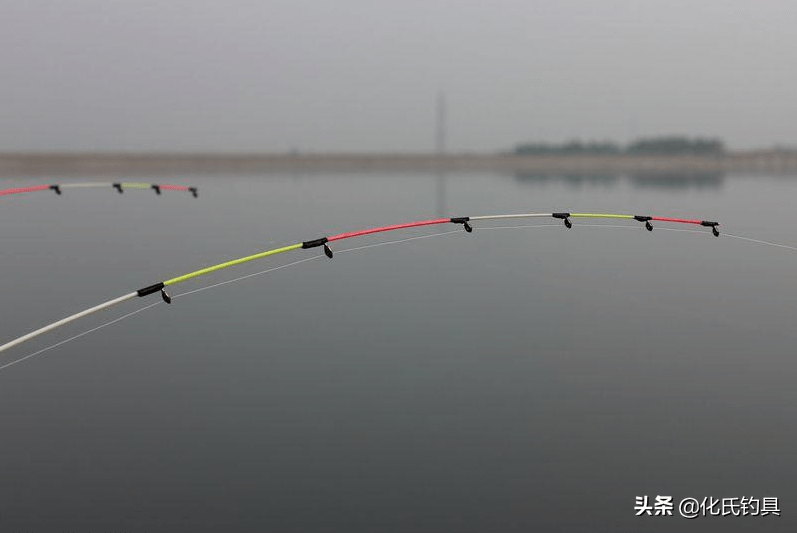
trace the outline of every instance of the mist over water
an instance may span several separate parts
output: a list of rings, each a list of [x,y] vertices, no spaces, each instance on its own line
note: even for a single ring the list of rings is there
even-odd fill
[[[231,525],[250,530],[406,531],[563,530],[670,531],[794,531],[795,414],[795,252],[659,223],[651,234],[632,221],[610,229],[577,219],[570,231],[554,220],[534,220],[538,228],[477,230],[341,254],[176,299],[0,372],[0,473],[1,531],[218,531]],[[298,174],[189,176],[161,181],[199,185],[199,199],[181,193],[87,189],[0,198],[2,257],[0,342],[71,313],[167,278],[236,257],[337,232],[427,218],[517,212],[578,211],[660,215],[719,220],[722,232],[797,246],[791,215],[797,187],[794,177],[696,175],[674,178],[655,175],[359,174]],[[784,516],[759,518],[634,517],[635,495],[686,497],[778,496]],[[70,326],[0,356],[0,365],[151,303],[148,298]],[[174,295],[320,253],[310,249],[211,275],[174,288]],[[443,226],[338,243],[335,250],[454,229]],[[0,188],[68,180],[0,180]]]
[[[73,0],[69,2],[5,2],[0,28],[0,65],[5,78],[0,91],[0,151],[165,152],[428,152],[434,147],[437,94],[446,94],[449,151],[502,151],[524,142],[603,141],[627,142],[640,136],[677,135],[722,136],[733,150],[797,144],[794,124],[797,75],[792,67],[797,13],[793,0],[649,0],[645,2],[577,0],[542,4],[525,0],[459,2],[340,0],[330,3],[297,0],[262,2],[243,0],[220,3],[179,0],[141,1]]]

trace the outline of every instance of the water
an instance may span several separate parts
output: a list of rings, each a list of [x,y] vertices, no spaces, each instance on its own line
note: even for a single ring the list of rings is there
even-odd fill
[[[0,528],[4,531],[152,531],[241,529],[357,531],[609,530],[794,531],[796,496],[794,350],[797,252],[732,239],[672,231],[588,227],[577,219],[571,231],[561,227],[463,232],[324,258],[174,300],[0,372]],[[363,173],[346,175],[195,176],[167,181],[200,185],[200,199],[184,194],[90,189],[1,198],[2,259],[0,339],[7,340],[68,314],[164,279],[235,257],[340,231],[433,217],[562,210],[673,215],[720,220],[723,231],[797,246],[791,218],[797,183],[793,177],[713,176],[667,181],[654,177],[575,176],[560,178],[468,173],[444,175]],[[686,497],[778,496],[784,517],[733,518],[634,517],[635,495]],[[3,364],[145,305],[138,300],[2,354]],[[245,266],[174,287],[174,295],[321,252],[311,249]],[[453,229],[434,227],[337,243],[337,249]],[[60,180],[3,180],[0,188]]]

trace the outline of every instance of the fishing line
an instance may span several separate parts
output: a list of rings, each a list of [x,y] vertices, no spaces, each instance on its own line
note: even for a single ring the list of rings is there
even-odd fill
[[[771,242],[757,239],[724,233],[725,236],[742,240],[776,247],[783,248],[797,252],[797,247],[776,243]]]
[[[121,321],[162,303],[163,302],[157,301],[153,303],[131,312],[101,325],[88,330],[54,344],[18,359],[0,366],[0,371],[16,364],[44,353],[52,349],[89,334]]]
[[[44,353],[52,349],[126,319],[162,303],[160,300],[132,312],[71,337],[1,366],[0,371],[16,364]],[[282,265],[217,283],[172,296],[175,299],[209,290],[221,286],[233,283],[310,261],[320,260],[323,256],[314,256]],[[459,230],[419,236],[397,240],[371,244],[338,251],[339,254],[355,251],[411,241],[456,233],[460,233]],[[538,227],[551,226],[559,226],[557,225],[542,225]]]
[[[111,325],[115,324],[162,303],[158,301],[141,308],[44,348],[18,359],[0,366],[0,371],[14,365],[42,354],[50,350]],[[324,256],[313,256],[260,271],[220,282],[175,295],[171,298],[175,299],[205,291],[304,263],[321,259]],[[364,245],[340,250],[336,252],[340,254],[424,239],[460,233],[459,229],[451,231],[442,232]],[[536,224],[532,225],[492,226],[473,228],[477,231],[516,229],[526,229],[559,227],[559,224]],[[723,236],[742,240],[791,250],[797,252],[797,247],[730,234],[723,232]],[[588,228],[621,228],[637,230],[642,228],[623,225],[601,224],[589,224],[578,226]],[[692,233],[703,233],[699,230],[672,228],[659,228],[665,231]]]
[[[494,220],[512,218],[551,218],[561,220],[569,230],[573,225],[571,218],[623,219],[644,222],[644,227],[649,231],[653,231],[652,221],[696,225],[710,228],[714,236],[719,236],[719,222],[705,220],[652,216],[599,213],[585,213],[555,212],[553,213],[522,213],[440,218],[371,228],[327,236],[260,252],[207,267],[156,283],[71,315],[12,340],[0,346],[1,352],[76,320],[119,304],[135,297],[146,297],[157,292],[168,305],[172,302],[172,297],[166,289],[174,285],[218,271],[275,255],[306,249],[322,247],[324,254],[331,260],[335,255],[329,244],[338,241],[372,234],[431,225],[460,224],[467,233],[474,232],[470,221]],[[129,187],[144,187],[151,184],[137,183],[124,183]],[[151,185],[159,195],[161,186]],[[56,187],[56,192],[60,194],[60,189]]]
[[[310,261],[319,260],[323,256],[313,256],[304,259],[243,276],[203,287],[190,291],[178,294],[171,297],[174,299],[208,290],[214,288],[271,272]],[[419,236],[397,240],[377,243],[336,251],[339,255],[344,253],[394,244],[416,240],[456,233],[460,233],[459,230]],[[559,226],[557,225],[547,225],[550,226]]]
[[[0,371],[11,366],[42,354],[52,349],[126,319],[162,303],[160,300],[139,309],[93,328],[44,348],[6,364],[0,366]],[[225,285],[307,262],[321,259],[323,256],[314,256],[282,265],[217,283],[172,296],[175,299],[202,292]],[[340,254],[399,243],[458,233],[459,229],[447,232],[418,236],[398,240],[376,243],[338,251]],[[527,227],[551,227],[559,225],[536,225]]]

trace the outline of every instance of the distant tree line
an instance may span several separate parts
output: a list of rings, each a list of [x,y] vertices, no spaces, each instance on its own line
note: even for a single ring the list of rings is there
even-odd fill
[[[670,136],[668,137],[644,138],[636,140],[625,146],[611,142],[589,142],[585,143],[575,140],[560,144],[538,143],[527,143],[516,146],[515,153],[519,155],[574,155],[578,154],[591,155],[631,154],[638,155],[722,155],[725,151],[723,140],[711,138],[697,138],[691,139],[686,137]]]

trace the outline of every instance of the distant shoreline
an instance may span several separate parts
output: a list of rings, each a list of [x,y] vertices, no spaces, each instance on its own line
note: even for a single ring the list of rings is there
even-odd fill
[[[757,151],[753,152],[735,152],[717,156],[581,155],[452,154],[448,155],[400,154],[148,154],[118,153],[90,154],[0,153],[0,177],[11,177],[56,175],[111,176],[235,173],[304,172],[401,172],[486,171],[552,174],[568,173],[579,174],[610,173],[729,173],[752,172],[771,174],[797,173],[797,152]]]

